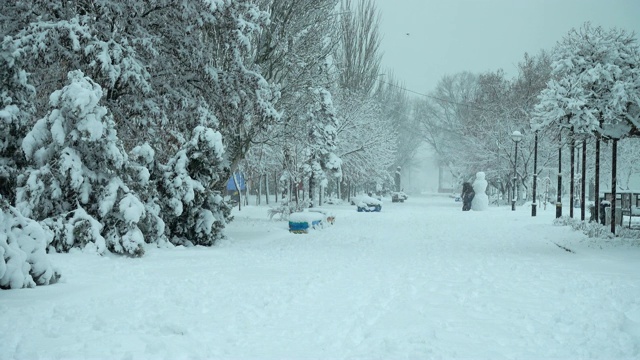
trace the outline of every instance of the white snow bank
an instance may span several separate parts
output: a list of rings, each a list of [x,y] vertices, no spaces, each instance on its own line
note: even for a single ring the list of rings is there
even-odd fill
[[[54,269],[45,251],[47,242],[52,238],[52,234],[45,231],[40,224],[21,215],[15,208],[8,206],[4,200],[0,198],[0,289],[17,289],[39,285],[46,285],[54,283],[59,279],[60,273]]]

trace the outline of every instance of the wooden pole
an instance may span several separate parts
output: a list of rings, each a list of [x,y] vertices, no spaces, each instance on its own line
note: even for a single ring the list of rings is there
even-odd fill
[[[570,177],[570,217],[573,218],[574,216],[575,189],[575,140],[573,136],[573,132],[571,133],[570,150],[570,172],[571,170]]]

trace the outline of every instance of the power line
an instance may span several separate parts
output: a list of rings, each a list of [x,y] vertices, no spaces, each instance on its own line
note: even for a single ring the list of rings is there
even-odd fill
[[[396,84],[387,82],[379,79],[380,82],[400,89],[410,93],[440,101],[462,106],[466,106],[472,108],[485,111],[489,111],[489,110],[476,105],[461,103],[455,101],[444,99],[434,96],[418,92]]]

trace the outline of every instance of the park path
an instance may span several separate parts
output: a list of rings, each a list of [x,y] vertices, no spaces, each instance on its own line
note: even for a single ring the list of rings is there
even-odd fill
[[[401,204],[387,202],[380,213],[357,213],[353,207],[338,211],[337,224],[327,229],[289,238],[291,242],[283,243],[280,235],[264,241],[267,257],[279,256],[285,268],[299,275],[301,287],[284,288],[297,303],[287,307],[292,319],[311,313],[324,314],[306,326],[311,334],[326,334],[328,329],[335,327],[340,330],[323,340],[313,337],[300,340],[302,353],[307,348],[333,349],[332,356],[375,358],[403,354],[410,358],[423,356],[499,358],[510,357],[595,357],[599,354],[615,354],[624,358],[639,352],[638,322],[640,313],[639,298],[630,294],[640,295],[640,267],[635,263],[622,263],[614,256],[582,246],[578,253],[568,253],[555,245],[576,243],[584,236],[566,227],[552,226],[553,208],[532,219],[529,214],[530,209],[520,208],[515,213],[506,207],[492,207],[486,212],[461,212],[460,204],[447,197],[418,197]]]
[[[211,248],[150,249],[142,259],[72,253],[51,256],[65,277],[61,284],[16,291],[0,292],[0,359],[177,359],[273,359],[288,358],[357,359],[470,358],[479,359],[604,358],[640,358],[640,272],[638,248],[585,247],[583,235],[566,227],[552,226],[552,215],[544,212],[532,219],[522,207],[517,212],[493,207],[484,212],[464,212],[450,197],[413,197],[403,204],[385,202],[381,213],[358,213],[351,205],[327,206],[338,215],[335,225],[304,235],[289,234],[285,221],[269,221],[265,207],[249,206],[234,212],[236,220],[227,227],[228,238]],[[571,246],[576,253],[565,252],[553,243]]]

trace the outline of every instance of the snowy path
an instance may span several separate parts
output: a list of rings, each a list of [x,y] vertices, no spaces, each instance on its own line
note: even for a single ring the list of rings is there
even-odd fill
[[[269,358],[379,359],[452,358],[496,359],[583,358],[640,359],[640,248],[593,248],[584,246],[582,234],[551,225],[552,214],[545,212],[532,219],[525,209],[490,208],[487,212],[462,212],[450,198],[412,198],[404,204],[385,202],[381,213],[357,213],[352,206],[334,207],[338,219],[332,227],[305,235],[288,234],[286,222],[267,221],[265,208],[249,207],[235,213],[237,220],[228,228],[229,239],[210,249],[150,250],[143,259],[103,258],[81,254],[57,255],[52,258],[66,276],[66,283],[34,289],[0,292],[0,359],[61,359],[78,358],[140,359]],[[567,253],[551,242],[571,245],[577,253]]]

